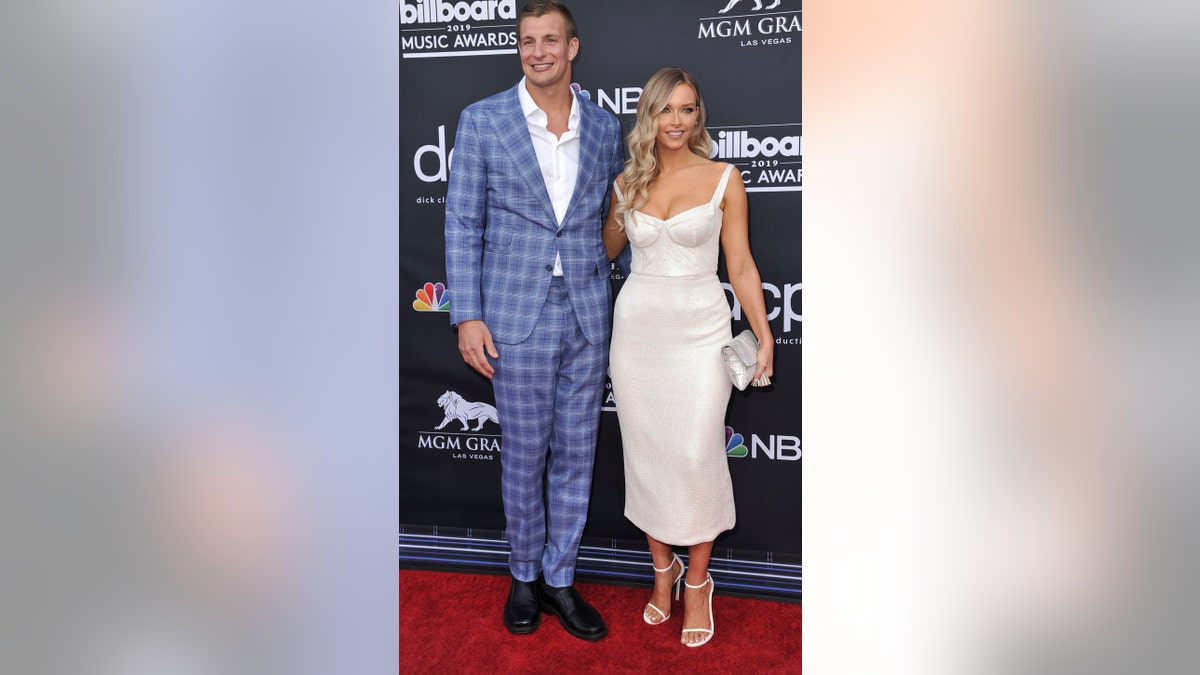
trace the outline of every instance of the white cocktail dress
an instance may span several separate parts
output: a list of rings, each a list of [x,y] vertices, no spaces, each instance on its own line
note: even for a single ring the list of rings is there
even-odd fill
[[[710,541],[734,526],[736,520],[732,486],[725,450],[725,416],[732,388],[721,362],[720,348],[731,339],[730,304],[716,274],[723,212],[720,208],[732,165],[728,166],[709,201],[663,220],[640,212],[627,212],[623,218],[632,248],[631,272],[616,298],[610,360],[613,391],[622,436],[625,474],[625,517],[648,535],[667,544],[683,546]]]

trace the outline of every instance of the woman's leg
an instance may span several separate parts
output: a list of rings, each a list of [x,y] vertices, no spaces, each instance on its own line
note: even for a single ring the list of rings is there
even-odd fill
[[[689,547],[689,560],[685,582],[693,588],[684,587],[684,629],[714,628],[710,622],[710,602],[709,587],[706,582],[708,578],[708,565],[713,545],[712,541],[694,545]],[[709,633],[694,631],[682,633],[681,642],[685,644],[708,641]]]
[[[682,562],[675,564],[675,558],[670,546],[647,535],[647,539],[651,554],[654,568],[668,570],[654,573],[654,590],[647,606],[644,611],[645,618],[649,623],[656,624],[663,622],[671,613],[671,593],[675,580],[682,572]]]

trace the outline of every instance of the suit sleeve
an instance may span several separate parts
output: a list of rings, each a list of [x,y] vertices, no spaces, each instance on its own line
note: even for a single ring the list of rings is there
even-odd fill
[[[482,237],[486,225],[487,173],[478,133],[471,111],[467,109],[461,115],[456,135],[450,171],[446,204],[445,231],[447,283],[450,293],[450,321],[453,326],[469,320],[482,319],[481,299]]]
[[[624,144],[622,139],[620,123],[613,117],[613,128],[610,135],[609,146],[609,162],[607,167],[608,179],[608,184],[610,188],[623,169],[624,160],[623,153]],[[605,199],[604,215],[606,218],[609,201]]]
[[[623,153],[624,145],[622,138],[620,123],[618,122],[613,133],[613,146],[609,171],[609,185],[611,186],[623,169],[624,159]],[[631,271],[631,249],[628,244],[613,262],[613,266],[618,270],[621,275],[627,277]],[[605,219],[607,216],[607,210],[608,200],[605,200],[606,208]]]

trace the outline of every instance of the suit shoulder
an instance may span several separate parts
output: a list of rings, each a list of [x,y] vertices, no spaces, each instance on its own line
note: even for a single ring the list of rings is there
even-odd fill
[[[510,89],[494,94],[470,104],[463,111],[463,115],[488,115],[495,114],[496,111],[509,107],[516,101],[515,90],[511,88]]]
[[[588,102],[584,104],[589,112],[584,114],[589,118],[589,122],[597,124],[605,133],[620,136],[620,123],[619,119],[616,115],[594,103]]]
[[[575,93],[576,97],[580,105],[582,115],[588,116],[595,120],[601,120],[603,124],[615,123],[620,124],[616,115],[606,109],[601,107],[597,102],[593,101],[585,94]]]
[[[600,115],[600,117],[605,125],[620,128],[620,123],[619,118],[612,112],[601,107],[595,103],[590,104]]]

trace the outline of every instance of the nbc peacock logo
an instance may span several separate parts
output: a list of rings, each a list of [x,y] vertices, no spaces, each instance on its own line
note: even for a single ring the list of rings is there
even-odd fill
[[[773,434],[761,435],[752,433],[744,435],[735,431],[732,427],[725,426],[726,452],[727,457],[744,458],[751,460],[768,459],[782,461],[797,461],[801,459],[802,454],[799,437],[793,435]]]
[[[743,436],[735,431],[732,427],[725,426],[726,448],[726,455],[730,457],[746,457],[748,454],[748,450],[745,444],[745,440]]]
[[[413,302],[413,309],[422,312],[444,312],[449,310],[449,300],[445,285],[441,283],[432,283],[426,282],[423,287],[415,293],[416,298]]]

